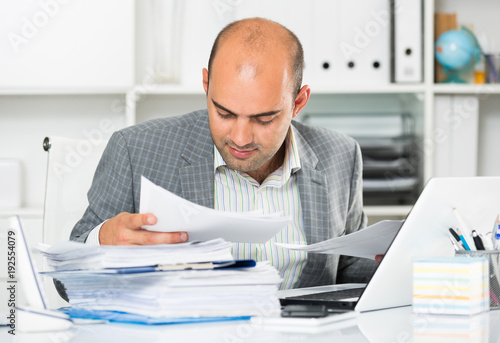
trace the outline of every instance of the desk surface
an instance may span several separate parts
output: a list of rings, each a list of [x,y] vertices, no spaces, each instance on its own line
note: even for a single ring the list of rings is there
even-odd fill
[[[500,342],[500,310],[494,310],[474,316],[417,315],[412,313],[412,308],[409,306],[357,314],[356,318],[319,327],[303,326],[293,326],[289,327],[268,325],[259,325],[247,320],[242,321],[150,326],[145,325],[109,323],[102,324],[75,325],[67,331],[40,333],[23,333],[16,329],[15,336],[8,333],[9,328],[4,326],[0,327],[0,343],[88,343],[112,342],[129,343],[145,342],[149,343],[166,342],[204,342],[213,343],[268,342],[272,343],[285,342],[306,342],[310,343],[321,342],[381,342],[385,343],[422,342]],[[309,293],[311,289],[327,290],[349,288],[360,284],[347,284],[317,287],[308,289],[297,289],[278,292],[280,296],[288,296]]]
[[[16,330],[16,336],[8,335],[8,328],[0,327],[1,342],[8,343],[18,342],[57,343],[118,342],[122,343],[153,342],[268,342],[276,343],[281,342],[396,342],[498,342],[500,335],[500,311],[493,310],[474,317],[461,316],[413,315],[411,306],[400,308],[362,313],[353,321],[345,325],[337,323],[309,332],[294,332],[300,328],[261,327],[248,321],[152,326],[125,324],[106,324],[76,325],[68,331],[44,333],[22,333]]]

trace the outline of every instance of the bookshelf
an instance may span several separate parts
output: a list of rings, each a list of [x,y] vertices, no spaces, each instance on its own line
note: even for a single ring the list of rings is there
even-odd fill
[[[44,36],[49,40],[52,33],[61,38],[60,29],[71,28],[66,39],[77,41],[80,35],[96,35],[105,31],[108,44],[117,49],[118,53],[113,54],[105,49],[100,57],[95,58],[96,51],[78,50],[83,56],[71,56],[73,66],[80,71],[71,85],[64,85],[60,74],[45,86],[30,81],[29,70],[18,63],[13,66],[26,76],[26,84],[13,86],[0,83],[0,158],[16,158],[22,161],[24,186],[22,190],[23,208],[0,210],[0,220],[16,213],[28,218],[41,227],[46,163],[46,154],[42,148],[43,137],[51,135],[70,135],[77,138],[85,138],[84,131],[95,129],[103,119],[111,121],[113,128],[118,129],[160,116],[173,116],[205,107],[205,98],[201,84],[201,70],[186,72],[186,77],[193,81],[176,84],[160,84],[151,79],[151,67],[154,63],[153,53],[155,39],[147,39],[155,33],[150,21],[154,16],[149,5],[151,1],[113,1],[107,2],[103,16],[95,16],[93,8],[102,5],[92,1],[75,1],[63,7],[50,25],[40,30],[40,35],[27,45],[22,60],[28,62],[36,56],[37,51],[43,51]],[[306,110],[320,112],[333,107],[348,110],[378,109],[408,110],[415,113],[418,133],[425,147],[423,158],[423,183],[434,175],[434,104],[436,96],[467,95],[479,97],[479,159],[469,163],[477,163],[478,175],[500,175],[500,162],[494,149],[500,127],[500,85],[454,85],[434,84],[433,28],[435,11],[456,11],[459,20],[469,23],[493,37],[496,33],[497,18],[500,13],[500,3],[494,0],[482,0],[475,2],[463,0],[424,0],[423,20],[424,24],[423,51],[424,75],[422,84],[375,84],[321,85],[312,87],[313,94]],[[372,218],[404,217],[412,206],[373,206],[365,208],[367,213]],[[76,30],[70,19],[82,8],[98,29],[94,30]],[[20,19],[41,10],[33,0],[31,9],[25,9],[16,16],[11,14],[5,31],[19,29]],[[51,40],[52,55],[65,51],[64,45],[57,45]],[[113,19],[123,13],[119,22],[110,26],[106,19],[113,13]],[[7,13],[11,3],[0,4],[1,13]],[[51,74],[58,74],[57,65],[51,65]],[[186,11],[194,6],[192,1],[186,1]],[[218,27],[207,27],[208,32],[218,32]],[[103,41],[98,41],[93,48],[103,48]],[[93,61],[99,65],[86,65],[85,60]],[[87,38],[83,40],[92,48],[92,41]],[[11,51],[11,46],[4,46],[5,51]],[[205,61],[209,57],[198,52]],[[92,73],[90,78],[84,75]]]

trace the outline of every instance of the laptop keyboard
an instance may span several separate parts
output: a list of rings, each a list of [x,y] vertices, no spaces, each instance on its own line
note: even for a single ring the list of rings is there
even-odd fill
[[[355,288],[325,292],[295,296],[284,298],[287,300],[304,300],[327,301],[335,301],[340,300],[360,297],[365,288],[364,287],[360,288]]]

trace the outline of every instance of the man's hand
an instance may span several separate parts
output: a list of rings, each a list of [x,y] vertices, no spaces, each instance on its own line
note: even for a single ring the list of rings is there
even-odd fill
[[[179,243],[188,241],[188,236],[186,232],[168,232],[170,233],[149,231],[140,228],[144,225],[155,225],[158,219],[152,214],[132,214],[123,212],[103,223],[99,233],[99,241],[101,245],[141,245],[162,244]]]
[[[376,255],[375,257],[375,261],[379,263],[381,262],[385,255]]]

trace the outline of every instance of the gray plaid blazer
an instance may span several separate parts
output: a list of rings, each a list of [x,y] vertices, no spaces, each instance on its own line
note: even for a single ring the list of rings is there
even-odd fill
[[[208,114],[206,109],[177,117],[157,119],[138,124],[118,131],[113,134],[98,165],[88,196],[89,205],[84,214],[71,233],[71,239],[84,242],[91,230],[102,222],[122,212],[138,213],[139,209],[141,174],[156,184],[190,201],[214,209],[214,145],[208,125]],[[350,233],[365,226],[366,218],[362,209],[362,162],[359,146],[353,139],[326,129],[315,128],[293,121],[302,168],[296,173],[303,213],[304,227],[308,244]],[[296,287],[303,287],[332,284],[339,281],[366,281],[363,276],[371,273],[371,266],[366,271],[366,266],[357,259],[343,256],[310,253]]]

